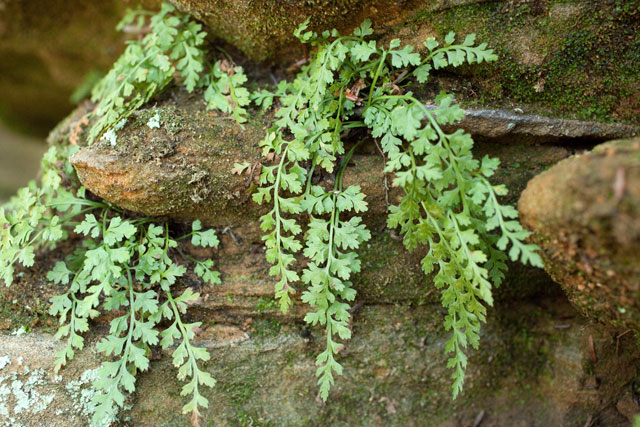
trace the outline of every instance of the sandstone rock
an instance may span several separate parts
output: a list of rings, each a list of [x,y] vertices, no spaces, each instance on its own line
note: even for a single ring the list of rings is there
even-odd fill
[[[152,216],[165,216],[175,220],[187,221],[200,219],[209,225],[244,229],[246,237],[252,234],[248,230],[258,231],[256,222],[263,210],[250,199],[255,187],[255,180],[246,175],[239,176],[232,172],[234,163],[250,162],[256,178],[260,168],[258,144],[270,123],[270,117],[254,118],[241,128],[232,120],[205,112],[203,101],[178,91],[155,104],[139,111],[136,116],[120,133],[115,147],[104,141],[82,149],[70,158],[84,186],[95,194],[125,209]],[[573,126],[575,133],[559,130],[547,137],[537,126],[525,124],[537,120],[546,129],[549,123],[559,123],[559,129],[566,121],[536,118],[523,121],[522,132],[513,130],[513,139],[501,132],[502,140],[498,142],[486,142],[497,134],[487,124],[487,119],[475,120],[470,118],[480,114],[473,110],[462,124],[486,140],[477,147],[478,155],[489,154],[500,158],[504,161],[497,178],[516,190],[511,197],[517,197],[518,191],[536,172],[567,156],[568,150],[554,146],[545,147],[528,144],[532,138],[568,138],[578,135],[583,137],[598,125],[585,123]],[[370,211],[366,214],[371,224],[383,225],[388,200],[392,204],[398,196],[398,191],[392,187],[385,191],[382,159],[373,145],[359,153],[345,175],[345,185],[360,184],[367,197]],[[162,119],[160,128],[152,129],[145,125],[148,119],[158,113]],[[63,126],[56,131],[53,142],[64,143],[69,131]],[[629,132],[631,128],[602,125],[607,132]],[[507,113],[495,115],[511,118]]]
[[[257,1],[243,0],[228,1],[212,0],[177,0],[177,4],[207,25],[213,34],[238,48],[256,60],[275,59],[290,59],[302,53],[302,48],[297,43],[293,33],[303,21],[309,18],[311,28],[321,31],[328,29],[337,28],[344,33],[350,32],[366,18],[370,18],[381,31],[403,22],[418,11],[427,12],[436,12],[487,0],[439,0],[426,4],[420,1],[376,0],[359,0],[351,1],[339,0],[334,2],[311,0],[313,1],[294,0],[286,2],[275,0],[261,0]]]
[[[618,343],[600,326],[591,325],[575,314],[567,303],[559,300],[544,300],[535,304],[524,302],[497,306],[484,332],[481,350],[472,354],[464,393],[452,402],[443,346],[446,336],[433,305],[414,306],[365,304],[355,315],[352,339],[339,356],[345,375],[338,377],[327,404],[319,404],[315,382],[315,355],[323,342],[316,330],[305,330],[294,324],[263,317],[247,327],[238,322],[206,326],[197,336],[196,344],[208,349],[213,358],[202,366],[218,380],[216,387],[200,389],[211,404],[203,413],[202,424],[231,425],[240,420],[250,424],[282,424],[294,426],[314,424],[381,425],[431,425],[436,426],[471,425],[479,412],[485,411],[483,425],[583,425],[591,417],[606,425],[621,425],[625,419],[609,402],[625,390],[635,373],[632,362],[638,353],[630,336]],[[94,348],[103,330],[88,334],[86,348],[57,375],[52,371],[53,355],[61,346],[48,334],[38,332],[19,336],[0,335],[0,359],[7,362],[0,370],[0,424],[74,426],[86,425],[90,411],[87,404],[91,396],[90,382],[101,357]],[[189,426],[189,418],[179,412],[186,399],[179,394],[182,383],[177,380],[169,350],[152,362],[150,371],[137,374],[136,392],[127,399],[127,409],[117,416],[130,425]],[[595,343],[600,358],[596,363],[590,362],[589,337]],[[23,401],[32,403],[30,407],[19,406]],[[589,385],[598,377],[596,389]],[[558,322],[570,327],[557,328]]]
[[[41,139],[26,136],[8,129],[0,122],[0,200],[6,200],[15,193],[18,188],[25,186],[30,179],[34,179],[38,172],[40,165],[40,160],[46,149],[46,146]]]
[[[637,8],[611,3],[603,4],[582,0],[568,5],[545,2],[467,0],[440,0],[434,1],[400,0],[314,1],[244,0],[227,1],[213,0],[177,0],[176,3],[206,24],[210,33],[236,47],[253,60],[270,62],[279,68],[302,59],[306,51],[292,34],[298,25],[309,17],[312,30],[323,31],[336,27],[345,35],[367,18],[371,18],[379,43],[386,44],[396,37],[423,50],[423,41],[430,35],[442,40],[448,32],[454,31],[461,35],[477,33],[479,39],[494,47],[500,58],[498,63],[451,70],[431,88],[437,92],[443,88],[455,92],[466,101],[475,104],[480,97],[484,105],[521,108],[525,111],[585,120],[640,122],[637,112],[640,107],[640,76],[635,65],[640,58],[640,47],[634,40],[640,29]]]
[[[423,1],[376,0],[340,1],[212,0],[176,0],[176,4],[202,21],[211,35],[229,43],[253,60],[272,62],[280,71],[304,55],[303,47],[293,37],[293,30],[309,16],[315,30],[337,28],[346,33],[367,17],[371,17],[381,44],[397,37],[420,48],[428,35],[443,38],[452,29],[461,35],[476,32],[479,39],[496,48],[501,60],[490,65],[452,70],[430,88],[437,93],[442,87],[457,93],[464,101],[504,107],[517,107],[530,112],[604,121],[623,121],[638,124],[639,92],[637,64],[640,52],[634,36],[640,31],[637,9],[624,7],[615,2],[602,5],[587,1],[577,1],[568,6],[551,2],[525,3],[513,1],[454,0]],[[5,3],[0,10],[0,91],[0,116],[31,131],[47,129],[71,109],[68,97],[89,70],[105,71],[122,50],[122,37],[114,28],[128,2],[100,2],[20,0]],[[144,0],[143,6],[154,9],[160,0]],[[251,69],[251,62],[236,55],[239,61]]]
[[[32,333],[24,335],[0,335],[0,401],[0,424],[15,426],[45,425],[54,427],[81,426],[87,425],[93,410],[90,400],[95,393],[91,386],[96,377],[100,361],[93,352],[85,352],[79,356],[77,362],[63,370],[59,375],[54,372],[55,353],[65,347],[62,343],[53,339],[53,335],[40,333]]]
[[[566,159],[538,176],[529,183],[520,200],[519,209],[523,224],[535,232],[535,240],[542,246],[548,271],[556,282],[560,283],[572,302],[587,316],[619,326],[639,331],[640,325],[640,138],[609,142],[596,147],[593,151]]]

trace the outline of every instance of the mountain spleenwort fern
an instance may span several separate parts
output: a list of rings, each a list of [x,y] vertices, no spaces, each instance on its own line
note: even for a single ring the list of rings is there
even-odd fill
[[[422,55],[409,45],[402,47],[399,40],[392,40],[387,47],[367,38],[373,34],[370,21],[366,20],[350,36],[342,36],[335,30],[320,34],[307,30],[306,22],[294,33],[302,42],[311,44],[314,52],[292,83],[280,83],[275,94],[262,91],[252,95],[256,103],[267,108],[278,98],[280,105],[275,114],[277,121],[261,144],[263,154],[272,164],[262,168],[260,179],[261,186],[253,196],[257,204],[271,203],[271,210],[261,218],[267,260],[273,264],[269,274],[277,277],[275,291],[283,312],[290,308],[293,289],[300,280],[307,286],[301,298],[315,309],[304,318],[308,323],[325,325],[326,331],[326,349],[316,357],[321,399],[326,399],[335,374],[341,374],[343,367],[334,359],[342,345],[333,340],[336,336],[345,341],[351,337],[349,303],[355,299],[355,291],[348,280],[361,269],[355,250],[371,236],[358,215],[368,209],[359,185],[343,188],[342,178],[355,146],[345,155],[345,137],[351,129],[364,128],[380,143],[386,159],[384,173],[394,174],[393,185],[404,190],[400,203],[389,207],[387,227],[400,230],[405,247],[411,251],[422,245],[429,249],[422,261],[422,269],[442,292],[442,304],[447,309],[444,328],[452,333],[446,345],[452,374],[454,399],[462,389],[467,363],[466,351],[469,345],[478,348],[480,324],[486,320],[486,307],[493,304],[492,287],[501,285],[506,269],[507,250],[509,259],[541,267],[542,262],[535,245],[524,243],[529,234],[516,220],[517,212],[512,206],[499,204],[498,197],[508,193],[504,185],[494,185],[489,181],[500,162],[487,156],[480,161],[472,157],[472,138],[461,130],[446,134],[441,128],[459,121],[465,114],[450,95],[441,94],[435,99],[436,107],[428,108],[405,89],[409,76],[421,83],[427,82],[433,69],[494,61],[498,58],[484,43],[476,45],[473,33],[457,44],[454,33],[448,33],[442,45],[431,37],[425,41],[426,55]],[[333,189],[313,184],[313,175],[322,169],[335,175]],[[295,268],[296,256],[301,254],[309,261],[300,276]],[[300,213],[309,217],[308,224],[299,224]]]
[[[468,346],[478,348],[480,325],[486,318],[486,307],[493,305],[492,288],[503,282],[507,258],[542,267],[535,245],[524,243],[529,234],[520,226],[515,209],[498,201],[508,190],[489,181],[500,162],[487,156],[480,161],[472,157],[472,137],[460,130],[448,134],[442,128],[460,120],[464,114],[450,95],[440,94],[428,108],[407,89],[410,80],[426,83],[435,69],[497,60],[485,43],[477,45],[472,34],[459,43],[451,32],[442,45],[430,37],[424,43],[424,55],[394,39],[387,47],[369,38],[374,32],[368,19],[348,37],[334,31],[317,34],[302,24],[294,34],[315,49],[293,82],[281,81],[274,92],[261,90],[250,94],[242,85],[247,81],[242,68],[233,66],[229,56],[210,65],[202,48],[206,36],[200,25],[165,2],[158,14],[138,10],[129,12],[118,27],[146,35],[130,42],[109,73],[93,88],[92,99],[96,104],[87,143],[103,138],[116,143],[116,133],[136,109],[153,98],[178,75],[188,93],[201,87],[207,107],[231,114],[239,124],[245,121],[250,100],[265,110],[276,105],[275,124],[260,143],[265,159],[254,201],[271,207],[260,220],[271,275],[276,278],[275,295],[284,313],[291,307],[296,285],[305,284],[301,299],[312,307],[304,321],[326,327],[326,347],[316,358],[320,397],[325,401],[336,376],[343,372],[337,356],[351,335],[350,304],[357,294],[350,280],[361,270],[357,251],[371,236],[359,215],[367,211],[365,196],[358,184],[345,187],[342,180],[358,144],[351,142],[354,130],[363,129],[380,144],[385,160],[384,172],[393,175],[393,185],[403,191],[398,203],[389,207],[387,227],[400,229],[406,249],[427,248],[421,268],[441,291],[446,330],[452,333],[446,347],[452,372],[454,398],[463,388]],[[198,424],[199,408],[208,406],[199,386],[214,386],[215,380],[197,365],[210,355],[192,343],[198,323],[184,323],[181,316],[198,295],[187,288],[178,297],[175,286],[187,269],[174,260],[178,254],[194,266],[194,272],[210,285],[221,282],[211,260],[198,260],[182,253],[180,241],[189,238],[194,246],[218,246],[214,230],[204,231],[197,220],[187,235],[174,238],[167,227],[155,224],[148,218],[125,219],[125,213],[111,204],[87,197],[67,159],[75,147],[52,149],[44,156],[41,186],[31,184],[0,210],[0,279],[11,285],[16,264],[32,267],[37,249],[53,247],[72,233],[83,235],[85,242],[46,276],[67,292],[52,298],[51,313],[61,318],[57,337],[67,342],[57,357],[58,370],[83,347],[90,320],[104,311],[125,312],[111,321],[109,334],[97,345],[111,360],[102,365],[96,388],[94,424],[98,424],[125,404],[125,392],[133,392],[136,372],[148,370],[151,347],[174,348],[173,359],[180,379],[187,381],[181,393],[192,397],[184,408]],[[296,259],[306,258],[305,268],[296,267]],[[238,170],[249,166],[247,162],[233,166]]]
[[[198,88],[204,88],[204,97],[208,109],[231,113],[238,123],[246,122],[246,105],[250,104],[249,92],[242,85],[247,81],[242,67],[236,67],[226,58],[209,65],[203,45],[207,34],[189,15],[180,12],[171,4],[163,3],[160,11],[156,13],[139,9],[133,10],[129,9],[117,28],[140,34],[149,31],[141,39],[128,41],[126,49],[110,70],[92,89],[91,98],[97,105],[92,115],[96,118],[89,131],[88,139],[91,143],[100,137],[115,142],[114,136],[108,132],[120,123],[124,126],[128,117],[142,105],[154,97],[178,76],[189,94]]]
[[[186,381],[181,394],[192,396],[182,411],[192,413],[197,421],[200,407],[207,407],[207,400],[200,392],[200,386],[214,386],[215,380],[198,366],[198,362],[210,359],[207,350],[191,343],[201,322],[186,323],[181,319],[188,306],[200,297],[188,287],[178,296],[172,286],[186,273],[186,268],[174,260],[176,253],[194,265],[194,272],[207,283],[214,285],[220,283],[219,273],[213,270],[213,260],[199,260],[184,254],[178,241],[188,239],[195,246],[216,247],[219,243],[214,230],[203,230],[199,221],[192,223],[192,232],[177,238],[171,237],[167,224],[157,226],[150,218],[123,219],[124,212],[110,204],[87,199],[82,186],[74,193],[62,185],[62,176],[70,177],[77,183],[71,166],[66,159],[74,147],[61,151],[52,146],[43,159],[43,175],[40,187],[34,183],[18,192],[17,196],[0,209],[0,276],[8,286],[12,284],[16,262],[28,268],[33,265],[36,249],[43,247],[52,248],[58,243],[68,238],[72,232],[83,236],[83,244],[47,273],[47,279],[66,288],[66,292],[51,298],[50,314],[58,316],[60,325],[55,337],[67,343],[56,355],[56,371],[64,366],[84,345],[83,333],[89,330],[89,321],[104,312],[126,313],[110,321],[109,334],[95,346],[112,360],[104,362],[99,370],[99,380],[93,385],[98,392],[92,402],[95,407],[92,425],[101,425],[115,418],[117,407],[124,407],[125,392],[134,392],[136,372],[148,370],[151,348],[158,345],[163,349],[173,348],[173,362],[178,370],[178,379]],[[170,326],[162,328],[160,324],[168,321]]]

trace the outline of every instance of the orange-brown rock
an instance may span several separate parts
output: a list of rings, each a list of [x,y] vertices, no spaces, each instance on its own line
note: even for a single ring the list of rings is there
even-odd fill
[[[587,316],[618,326],[640,330],[640,138],[608,142],[598,146],[593,151],[567,158],[530,181],[519,202],[519,211],[524,225],[535,232],[535,240],[542,246],[548,273],[560,284],[576,307]]]

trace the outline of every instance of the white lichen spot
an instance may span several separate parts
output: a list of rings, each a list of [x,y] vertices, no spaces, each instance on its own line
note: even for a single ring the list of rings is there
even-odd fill
[[[97,405],[92,401],[98,393],[93,386],[93,383],[99,379],[98,369],[90,369],[83,372],[79,380],[71,381],[64,387],[74,403],[74,407],[83,415],[90,419],[95,411]],[[114,407],[114,412],[110,414],[98,423],[92,423],[91,427],[108,427],[114,422],[118,420],[116,411]]]
[[[125,118],[121,120],[113,126],[113,129],[117,131],[122,130],[126,124],[128,120],[129,119]]]
[[[22,326],[18,329],[13,331],[11,334],[15,336],[20,336],[26,334],[26,330],[25,330],[24,326]]]
[[[0,370],[4,369],[7,366],[11,364],[11,361],[9,357],[7,356],[3,356],[1,357],[0,358]]]
[[[37,414],[44,411],[48,407],[55,397],[55,393],[44,395],[38,391],[37,387],[45,385],[45,378],[47,374],[45,370],[41,369],[36,369],[31,372],[31,374],[24,383],[17,379],[12,382],[11,387],[13,396],[15,400],[15,405],[13,409],[14,414],[19,414],[23,412],[31,414]]]
[[[110,129],[104,133],[101,137],[101,141],[102,140],[109,142],[111,146],[115,146],[117,143],[117,136],[116,132],[112,129]]]
[[[121,120],[103,134],[100,139],[109,142],[111,146],[115,146],[117,143],[117,131],[122,130],[127,122],[127,118]]]
[[[74,417],[79,416],[85,419],[88,425],[96,409],[94,398],[98,393],[92,385],[99,379],[98,369],[89,369],[85,371],[76,379],[65,384],[64,377],[60,375],[49,375],[45,369],[32,369],[23,364],[21,370],[9,373],[0,377],[0,426],[20,426],[22,422],[29,426],[36,415],[49,410],[52,416]],[[114,407],[112,413],[104,419],[90,425],[98,427],[107,427],[118,421],[118,407]],[[0,357],[3,367],[12,363],[8,356]],[[64,385],[63,395],[58,398],[56,392]]]
[[[10,390],[8,386],[3,384],[1,385],[0,386],[0,417],[8,417],[9,415],[9,409],[6,402],[6,397],[10,394]]]
[[[48,373],[43,369],[37,369],[32,371],[28,378],[24,381],[19,378],[25,378],[15,372],[7,376],[0,377],[0,425],[4,425],[19,426],[21,420],[30,420],[32,416],[45,411],[54,400],[56,395],[53,393],[42,394],[41,390],[51,391],[47,386],[45,379]],[[8,384],[4,384],[5,380],[8,380]],[[13,416],[17,416],[18,420]]]
[[[147,123],[147,126],[152,129],[155,128],[160,128],[161,123],[160,122],[160,118],[159,113],[157,113],[149,119]]]

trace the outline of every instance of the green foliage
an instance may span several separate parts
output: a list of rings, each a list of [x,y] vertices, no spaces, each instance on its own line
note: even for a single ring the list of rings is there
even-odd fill
[[[124,126],[126,118],[142,105],[147,102],[173,81],[175,75],[179,76],[186,90],[191,93],[197,88],[204,88],[204,95],[208,109],[217,109],[230,114],[240,123],[246,121],[246,111],[243,107],[249,103],[249,92],[241,86],[246,80],[242,67],[231,67],[226,60],[216,61],[209,72],[205,72],[206,55],[203,46],[206,35],[200,24],[192,20],[189,15],[179,12],[170,3],[164,3],[157,14],[142,10],[129,10],[117,28],[141,33],[149,31],[141,40],[130,40],[124,52],[114,64],[110,71],[93,87],[91,98],[97,105],[93,113],[96,119],[89,132],[89,143],[100,137],[108,140],[115,145],[115,134],[110,134],[118,124]]]
[[[517,211],[511,206],[499,204],[498,197],[507,193],[503,185],[492,185],[489,180],[500,162],[495,158],[474,159],[471,151],[473,140],[461,130],[445,133],[441,126],[458,122],[464,113],[449,95],[442,94],[435,99],[437,106],[430,110],[407,90],[403,82],[412,75],[421,84],[428,80],[432,71],[449,66],[494,61],[498,58],[485,44],[475,45],[475,35],[469,35],[458,45],[454,33],[448,34],[443,45],[432,39],[425,40],[426,57],[395,39],[386,47],[366,38],[374,32],[368,19],[349,36],[341,36],[335,31],[318,34],[307,30],[306,22],[294,33],[301,41],[312,45],[314,54],[292,83],[279,85],[276,93],[270,95],[264,91],[253,96],[256,102],[266,108],[278,97],[281,106],[275,113],[277,121],[261,144],[265,156],[274,162],[262,167],[261,186],[253,196],[257,204],[269,203],[272,209],[261,218],[268,261],[273,264],[269,274],[277,277],[276,295],[284,312],[289,308],[295,283],[301,281],[308,286],[301,298],[315,309],[304,318],[309,324],[321,323],[326,329],[326,349],[317,358],[320,395],[325,400],[336,375],[343,370],[334,357],[342,347],[333,338],[350,339],[348,303],[356,297],[348,279],[361,268],[355,250],[371,236],[356,214],[366,211],[367,205],[358,185],[343,188],[342,177],[355,147],[346,154],[344,135],[356,128],[366,128],[380,143],[386,159],[385,172],[393,175],[393,183],[404,192],[400,204],[389,207],[388,228],[399,228],[408,251],[424,244],[429,251],[422,261],[422,268],[442,293],[442,304],[447,310],[445,328],[452,333],[445,350],[453,355],[448,362],[452,372],[454,398],[462,389],[467,359],[465,351],[469,345],[478,348],[480,324],[486,320],[486,307],[493,304],[491,288],[500,284],[506,271],[507,247],[509,258],[540,267],[542,263],[535,245],[524,243],[529,234],[517,221]],[[333,190],[312,184],[313,175],[321,170],[336,174]],[[301,276],[295,268],[296,256],[301,253],[309,261]],[[301,213],[309,218],[307,224],[300,224]]]
[[[0,208],[0,278],[8,287],[13,283],[14,267],[17,263],[30,268],[34,263],[35,251],[43,247],[50,247],[67,236],[62,226],[62,221],[81,212],[82,207],[76,205],[70,209],[67,201],[74,196],[61,187],[62,177],[73,168],[67,163],[66,166],[61,159],[67,153],[61,153],[53,147],[43,156],[41,186],[37,186],[35,182],[31,182],[28,187],[23,188],[5,205]],[[48,205],[56,204],[61,211],[66,207],[69,212],[67,216],[60,218]]]
[[[117,131],[126,124],[126,117],[179,76],[188,92],[202,87],[207,108],[230,113],[239,124],[245,121],[250,101],[265,110],[278,103],[275,124],[259,144],[266,159],[253,200],[271,207],[260,219],[270,275],[276,278],[274,302],[285,312],[290,308],[295,287],[303,283],[302,301],[312,306],[304,321],[325,327],[325,348],[316,358],[319,395],[325,401],[337,375],[343,374],[338,355],[351,334],[350,304],[357,296],[350,280],[361,270],[357,250],[372,237],[359,215],[369,208],[359,185],[344,186],[344,175],[365,131],[379,143],[385,159],[385,171],[403,194],[398,204],[389,207],[387,226],[399,230],[408,251],[423,246],[428,250],[421,263],[423,271],[441,292],[441,301],[447,312],[444,325],[451,335],[446,347],[452,372],[454,398],[463,389],[468,347],[478,348],[480,328],[493,301],[492,289],[503,281],[507,259],[543,266],[535,245],[525,243],[529,233],[517,222],[517,210],[498,201],[508,190],[489,182],[500,162],[493,158],[474,159],[472,137],[460,130],[449,134],[441,128],[460,120],[464,114],[450,95],[440,94],[429,109],[407,89],[407,78],[426,83],[435,69],[497,60],[492,51],[469,35],[459,44],[450,32],[442,44],[431,38],[424,41],[425,55],[395,39],[387,47],[367,38],[374,33],[367,19],[348,37],[335,31],[316,34],[302,24],[294,34],[304,43],[312,44],[312,56],[293,82],[282,81],[273,93],[265,90],[250,94],[242,85],[247,82],[242,68],[233,66],[228,58],[217,61],[205,71],[204,34],[202,26],[166,3],[158,14],[132,10],[120,24],[144,32],[148,21],[149,32],[139,40],[131,41],[112,69],[94,88],[92,98],[97,104],[89,141],[102,137],[115,144]],[[182,316],[199,295],[188,288],[177,296],[176,285],[187,270],[184,264],[192,264],[194,273],[212,286],[221,282],[211,260],[199,260],[182,253],[180,242],[187,239],[195,246],[216,247],[220,243],[213,230],[204,230],[198,220],[185,236],[172,237],[167,225],[155,225],[150,218],[128,218],[116,206],[86,198],[67,159],[74,147],[61,152],[53,148],[44,157],[42,185],[30,184],[0,210],[0,279],[11,286],[16,264],[32,267],[37,249],[51,248],[74,232],[84,237],[83,245],[54,266],[46,278],[67,291],[52,298],[50,313],[61,318],[57,338],[66,340],[66,347],[56,356],[58,370],[84,346],[84,335],[92,319],[109,310],[117,314],[97,348],[109,358],[100,368],[94,422],[101,420],[123,406],[127,392],[134,392],[136,372],[148,370],[152,347],[172,348],[179,379],[186,381],[181,394],[192,396],[182,410],[193,413],[196,424],[200,408],[208,406],[199,386],[214,386],[215,380],[197,364],[210,358],[206,350],[192,344],[199,323],[184,323]],[[235,163],[233,173],[243,173],[251,164]],[[304,268],[295,267],[299,258],[305,258]]]
[[[108,357],[99,370],[100,378],[94,385],[98,392],[93,400],[96,408],[93,417],[94,425],[115,415],[116,406],[124,406],[125,392],[134,392],[136,372],[148,370],[151,347],[173,348],[173,362],[178,370],[178,379],[186,381],[181,394],[192,396],[182,411],[192,412],[197,420],[200,408],[209,404],[200,392],[200,386],[214,386],[215,380],[198,366],[198,362],[210,359],[207,351],[191,344],[200,323],[183,323],[182,316],[188,306],[200,296],[188,288],[176,297],[174,287],[187,270],[185,266],[177,263],[171,255],[181,253],[178,241],[189,238],[193,245],[204,247],[217,247],[219,242],[213,230],[204,230],[198,221],[194,222],[190,234],[177,238],[171,237],[168,227],[154,224],[149,218],[124,219],[121,211],[105,202],[95,202],[84,197],[84,191],[81,187],[75,194],[61,185],[61,176],[74,177],[67,159],[69,153],[60,153],[52,147],[43,159],[43,177],[40,187],[33,183],[20,191],[10,203],[0,209],[0,276],[8,286],[12,283],[15,263],[28,267],[33,265],[36,250],[41,247],[53,248],[56,243],[67,238],[72,231],[83,236],[83,244],[46,274],[49,281],[65,287],[66,292],[51,298],[50,314],[59,317],[60,326],[55,337],[66,341],[66,345],[56,356],[56,369],[63,367],[84,345],[83,333],[89,330],[89,321],[107,310],[121,315],[111,320],[109,334],[98,343],[96,348]],[[199,260],[185,256],[195,264],[194,272],[206,282],[216,284],[220,282],[219,273],[212,270],[213,260]],[[161,327],[161,322],[170,322],[169,327]]]

